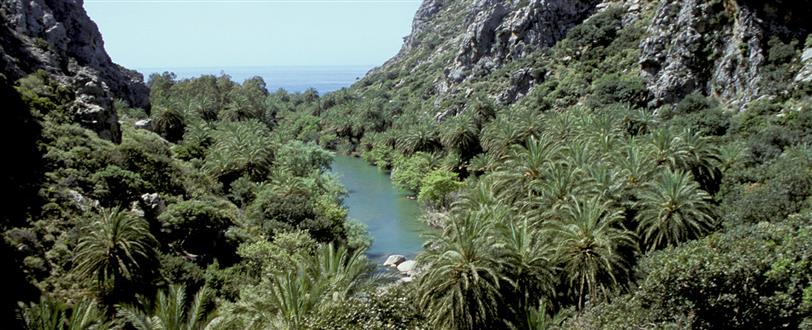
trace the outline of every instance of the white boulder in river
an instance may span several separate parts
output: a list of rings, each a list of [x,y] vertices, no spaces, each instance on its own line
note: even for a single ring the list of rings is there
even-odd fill
[[[417,263],[416,261],[412,260],[406,260],[408,261],[404,261],[397,266],[398,271],[405,273],[408,273],[414,271],[416,267]]]
[[[385,266],[397,267],[399,265],[405,261],[406,261],[406,257],[402,255],[390,255],[383,264]]]

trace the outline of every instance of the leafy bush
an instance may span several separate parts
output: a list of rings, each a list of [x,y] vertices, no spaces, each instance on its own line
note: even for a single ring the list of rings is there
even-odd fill
[[[393,167],[391,176],[394,183],[402,189],[416,193],[420,191],[420,184],[425,176],[431,169],[431,155],[423,152],[419,152],[409,156],[397,156],[393,162]]]
[[[307,329],[339,330],[362,329],[381,330],[408,329],[412,330],[427,329],[419,310],[417,309],[408,292],[408,288],[395,286],[381,293],[372,293],[363,298],[329,304],[323,307],[325,311],[316,313],[307,318],[305,323]]]
[[[115,165],[110,165],[101,171],[94,173],[90,181],[95,182],[93,194],[103,206],[108,207],[118,206],[123,207],[127,207],[132,202],[137,201],[139,196],[144,193],[149,189],[149,184],[143,180],[139,174],[123,169]]]
[[[439,169],[428,173],[421,181],[419,194],[418,195],[418,200],[424,203],[428,203],[437,207],[445,208],[449,206],[449,195],[463,187],[463,183],[459,181],[457,174],[447,170]]]
[[[648,99],[648,90],[644,81],[639,77],[623,77],[616,75],[605,75],[593,83],[591,92],[589,97],[588,104],[594,107],[599,107],[616,103],[624,103],[640,107],[645,106]]]
[[[124,130],[122,143],[116,147],[114,155],[115,163],[120,167],[129,171],[137,173],[157,191],[171,195],[176,195],[183,192],[183,184],[181,171],[172,158],[170,144],[153,133],[142,130]]]
[[[812,316],[809,310],[803,308],[804,290],[812,285],[812,268],[809,263],[812,251],[812,219],[809,214],[793,216],[785,222],[771,224],[765,223],[735,228],[726,233],[715,234],[698,241],[658,252],[642,261],[638,268],[638,286],[631,294],[619,297],[609,304],[597,304],[579,320],[573,320],[573,324],[581,323],[583,328],[604,327],[628,329],[641,324],[651,324],[658,328],[744,329],[764,329],[797,328],[804,319]]]
[[[321,148],[313,142],[305,143],[298,141],[292,141],[280,147],[276,158],[275,167],[280,170],[284,169],[289,171],[296,176],[305,176],[314,171],[320,172],[329,168],[334,156],[333,154]]]
[[[228,205],[220,201],[188,200],[169,205],[165,211],[158,218],[162,224],[162,235],[165,239],[164,243],[183,254],[190,255],[203,265],[215,259],[219,259],[221,263],[233,261],[235,249],[226,237],[226,232],[234,223],[234,216],[228,211]]]
[[[723,204],[727,217],[727,221],[736,224],[750,224],[764,221],[775,222],[780,221],[790,214],[797,212],[810,205],[808,199],[812,194],[812,158],[809,148],[799,147],[788,151],[767,165],[752,171],[749,176],[742,178],[744,182],[737,186],[733,192],[725,197]]]
[[[622,25],[621,19],[625,13],[624,7],[620,6],[613,6],[596,15],[586,22],[575,27],[570,30],[567,35],[567,39],[573,42],[576,48],[584,46],[607,46],[616,36]]]

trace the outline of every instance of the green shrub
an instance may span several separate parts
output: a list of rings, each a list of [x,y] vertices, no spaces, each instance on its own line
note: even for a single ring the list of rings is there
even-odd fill
[[[722,204],[729,223],[740,224],[750,224],[765,221],[776,222],[781,220],[790,214],[797,212],[810,205],[808,199],[812,194],[812,153],[807,147],[800,147],[789,150],[769,164],[753,170],[742,178],[742,183],[735,187],[734,191],[725,197]]]
[[[338,303],[331,303],[325,306],[322,312],[312,314],[305,322],[306,328],[310,329],[339,330],[361,329],[382,330],[407,329],[412,330],[427,329],[423,318],[405,287],[395,286],[381,293],[372,293],[363,298],[358,298]]]
[[[102,206],[109,207],[119,206],[126,207],[132,202],[137,201],[140,195],[144,193],[149,189],[150,185],[142,179],[139,174],[123,169],[115,165],[110,165],[101,171],[96,173],[91,177],[91,181],[95,182],[93,196],[98,199]]]
[[[397,187],[415,193],[419,192],[421,182],[425,176],[432,168],[431,154],[418,152],[410,156],[406,156],[398,155],[393,161],[391,178]]]
[[[177,195],[183,192],[183,186],[181,170],[174,162],[171,156],[170,144],[153,133],[142,130],[125,130],[123,136],[122,143],[116,147],[113,158],[115,163],[122,168],[140,175],[142,179],[149,183],[152,188],[160,192],[170,195]]]
[[[621,6],[613,6],[596,15],[586,22],[575,27],[570,30],[567,35],[567,39],[574,43],[574,48],[579,48],[583,46],[607,46],[617,35],[622,26],[622,19],[625,12],[625,8]]]
[[[305,176],[315,171],[319,173],[329,168],[333,160],[334,155],[330,152],[323,149],[313,142],[305,143],[298,141],[292,141],[282,146],[278,151],[274,165],[277,170],[284,169],[290,171],[293,175],[300,176]]]
[[[609,105],[615,103],[624,103],[640,107],[645,106],[648,99],[648,92],[645,82],[639,77],[624,77],[616,75],[605,75],[593,83],[588,101],[588,105],[595,107],[599,107]]]
[[[221,201],[211,200],[190,200],[171,204],[158,218],[161,222],[161,230],[164,242],[178,252],[193,255],[199,263],[206,264],[215,259],[227,263],[233,261],[235,249],[232,243],[227,239],[226,232],[234,223],[234,216],[229,212],[228,205]]]
[[[449,206],[449,195],[463,187],[463,183],[459,181],[459,179],[456,173],[443,169],[439,169],[428,173],[421,181],[419,194],[418,195],[418,200],[424,203],[427,203],[436,207],[445,208]]]
[[[715,234],[700,240],[658,252],[642,260],[638,268],[638,285],[631,294],[618,297],[612,303],[596,305],[579,320],[574,321],[601,327],[631,328],[641,324],[656,325],[655,328],[749,329],[797,328],[802,321],[810,316],[809,311],[801,308],[805,289],[812,281],[812,268],[809,263],[812,252],[812,219],[809,214],[792,216],[785,222],[770,224],[766,223],[735,228],[726,233]]]

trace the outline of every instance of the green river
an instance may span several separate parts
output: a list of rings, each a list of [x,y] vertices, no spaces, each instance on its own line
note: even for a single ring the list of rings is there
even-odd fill
[[[407,194],[393,185],[388,173],[368,164],[363,159],[337,155],[332,165],[332,172],[338,176],[348,192],[348,196],[344,199],[344,205],[349,209],[349,218],[359,221],[368,226],[368,230],[373,239],[373,243],[367,253],[370,259],[381,264],[390,254],[401,254],[412,260],[422,248],[423,241],[420,236],[428,227],[418,219],[420,212],[417,202],[407,198]]]

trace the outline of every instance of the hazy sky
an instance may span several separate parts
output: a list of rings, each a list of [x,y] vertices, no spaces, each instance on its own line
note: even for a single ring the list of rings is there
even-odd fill
[[[85,0],[85,7],[89,15],[99,26],[104,38],[106,49],[115,62],[130,68],[171,67],[278,66],[295,65],[379,65],[397,53],[405,36],[409,33],[412,18],[421,1],[417,0]]]

